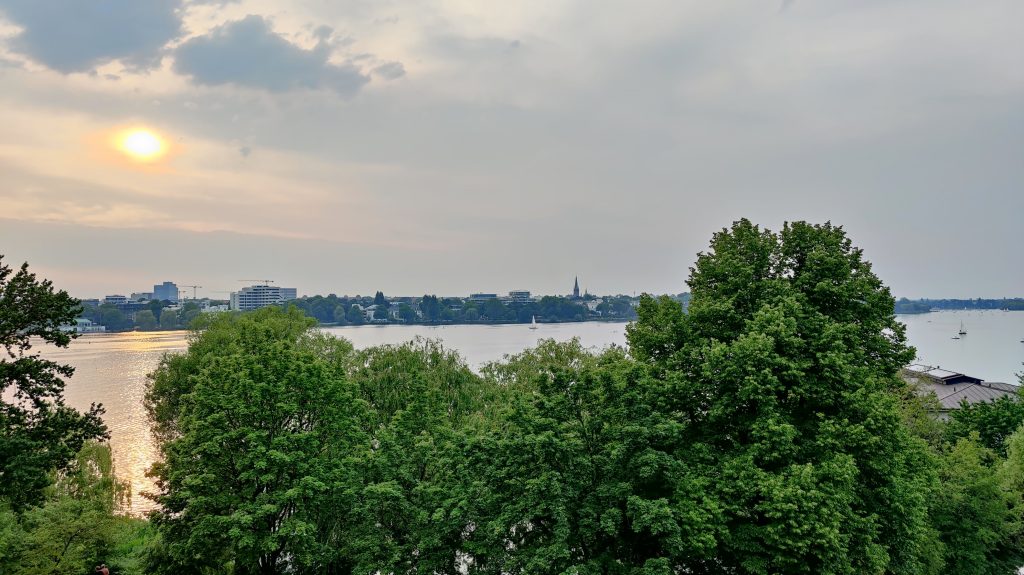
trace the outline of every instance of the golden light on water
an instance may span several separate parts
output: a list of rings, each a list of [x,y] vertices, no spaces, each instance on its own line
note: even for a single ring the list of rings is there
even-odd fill
[[[119,133],[116,138],[116,145],[117,149],[134,160],[142,162],[152,162],[158,160],[166,154],[168,145],[156,132],[143,128],[133,128]]]

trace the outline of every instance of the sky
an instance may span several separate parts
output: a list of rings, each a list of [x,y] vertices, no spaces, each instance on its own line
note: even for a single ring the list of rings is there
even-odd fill
[[[714,232],[743,217],[774,230],[795,219],[843,225],[896,297],[1024,297],[1024,14],[1021,0],[730,0],[702,1],[481,0],[0,0],[0,253],[82,298],[148,290],[164,280],[200,285],[199,296],[219,297],[264,277],[305,294],[459,295],[525,289],[541,294],[570,292],[575,275],[590,293],[684,292],[688,269]],[[124,152],[126,133],[159,141],[159,155],[140,159]]]

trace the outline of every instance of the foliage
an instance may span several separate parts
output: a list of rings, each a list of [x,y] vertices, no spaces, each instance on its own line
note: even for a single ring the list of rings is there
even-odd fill
[[[348,323],[354,325],[361,325],[365,323],[365,317],[363,311],[360,306],[356,305],[350,307],[346,317]]]
[[[164,330],[171,330],[179,327],[178,314],[169,309],[165,309],[161,312],[159,320],[160,328]]]
[[[141,572],[134,569],[132,556],[142,545],[142,540],[136,540],[128,547],[118,545],[125,532],[140,529],[142,521],[114,516],[114,512],[127,498],[127,485],[115,479],[109,445],[93,442],[85,443],[72,464],[58,475],[43,504],[26,510],[20,514],[14,514],[8,508],[0,512],[5,528],[0,531],[0,572],[14,574],[74,574],[91,572],[94,565],[105,561],[118,573]]]
[[[927,313],[931,311],[932,307],[927,301],[911,301],[906,298],[902,298],[896,302],[894,308],[896,314],[912,314]]]
[[[905,306],[911,310],[928,311],[932,309],[949,310],[996,310],[1019,311],[1024,310],[1024,298],[984,299],[980,298],[972,299],[926,299],[910,300],[902,297],[897,304],[897,313],[907,313],[900,311],[900,307]]]
[[[706,532],[716,534],[713,554],[671,566],[674,570],[756,573],[922,573],[938,564],[938,545],[927,521],[927,499],[933,476],[926,448],[903,426],[897,397],[904,387],[897,373],[915,354],[905,343],[904,327],[894,320],[893,299],[840,227],[789,223],[777,234],[742,220],[713,236],[710,252],[700,254],[688,282],[693,295],[686,315],[673,300],[643,298],[638,321],[627,330],[632,353],[666,382],[665,409],[678,415],[680,448],[676,456],[685,462],[694,483],[707,486],[702,495],[718,513]]]
[[[947,440],[953,443],[959,438],[970,437],[972,433],[978,434],[978,439],[984,447],[994,450],[1002,456],[1006,455],[1006,441],[1024,422],[1024,403],[1020,396],[1003,396],[993,401],[970,404],[964,402],[959,409],[950,412],[950,420],[946,430]]]
[[[87,440],[104,437],[107,431],[100,418],[102,407],[94,404],[84,415],[64,404],[64,378],[73,375],[73,368],[44,359],[37,353],[31,353],[33,336],[58,347],[67,347],[75,334],[62,330],[62,326],[73,324],[79,310],[78,302],[63,291],[55,291],[49,280],[38,281],[25,264],[16,272],[4,263],[0,255],[0,345],[5,353],[0,361],[0,490],[0,501],[5,501],[16,510],[42,501],[44,489],[52,482],[52,471],[66,469]]]
[[[181,566],[212,567],[233,563],[235,573],[274,573],[299,568],[315,571],[331,567],[339,557],[339,530],[351,505],[351,445],[358,442],[359,402],[355,402],[336,356],[352,347],[306,334],[311,321],[298,311],[266,308],[253,313],[216,318],[194,340],[189,352],[179,359],[168,358],[154,376],[147,401],[156,428],[163,436],[164,462],[154,468],[160,492],[157,499],[163,509],[154,518],[170,559]]]
[[[146,331],[150,331],[156,329],[157,325],[157,320],[152,311],[147,309],[148,310],[143,310],[136,313],[135,322],[136,326],[141,330]]]
[[[1024,565],[1024,538],[1022,484],[1024,472],[1024,429],[1011,437],[1011,458],[1002,461],[997,454],[982,445],[976,432],[965,438],[960,438],[940,456],[940,488],[934,492],[932,524],[940,532],[944,546],[944,573],[962,575],[1015,574],[1019,566]]]
[[[622,350],[611,349],[596,357],[582,349],[577,341],[562,343],[544,341],[538,348],[485,367],[485,375],[512,391],[499,423],[468,439],[465,458],[458,475],[467,481],[464,489],[474,528],[466,540],[472,573],[604,573],[627,574],[666,573],[691,559],[708,556],[715,542],[716,505],[702,496],[707,480],[693,476],[685,463],[676,457],[681,424],[661,408],[664,386],[648,377],[647,368],[628,359]]]
[[[350,376],[367,408],[364,430],[370,445],[361,464],[362,481],[354,512],[351,537],[355,563],[353,572],[420,573],[459,574],[461,540],[467,524],[456,468],[461,452],[457,447],[459,437],[476,422],[484,393],[483,381],[470,371],[458,354],[446,349],[437,341],[418,339],[403,345],[375,347],[356,353]]]

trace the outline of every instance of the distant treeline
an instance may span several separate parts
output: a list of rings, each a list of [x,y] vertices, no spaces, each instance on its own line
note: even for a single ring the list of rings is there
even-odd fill
[[[83,304],[78,317],[88,319],[97,324],[102,325],[109,331],[126,331],[139,330],[144,331],[186,329],[201,313],[200,304],[190,301],[177,306],[169,301],[154,300],[144,304],[130,303],[127,310],[124,304],[101,303],[97,305]]]
[[[436,295],[402,298],[387,298],[380,291],[373,296],[340,297],[334,294],[309,296],[290,301],[287,305],[295,307],[324,324],[353,325],[390,323],[409,324],[461,324],[530,323],[535,317],[538,322],[569,322],[608,319],[623,320],[636,320],[635,304],[638,300],[629,296],[586,296],[580,299],[558,296],[544,296],[535,301],[511,302],[496,298],[480,300],[441,297]],[[685,306],[689,299],[689,293],[671,296]]]
[[[900,298],[895,305],[895,313],[926,313],[933,310],[1007,310],[1020,311],[1024,310],[1024,298],[1000,299],[926,299],[910,300],[906,298]]]

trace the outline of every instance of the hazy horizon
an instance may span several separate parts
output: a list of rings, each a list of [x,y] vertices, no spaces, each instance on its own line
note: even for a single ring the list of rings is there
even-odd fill
[[[422,2],[216,0],[107,1],[103,2],[0,0],[0,253],[80,298],[148,290],[161,281],[203,285],[199,296],[225,297],[247,278],[268,278],[306,294],[463,295],[524,289],[540,294],[566,294],[578,275],[581,288],[597,294],[683,293],[689,267],[714,232],[743,217],[777,231],[785,220],[842,224],[897,298],[1024,297],[1020,246],[1024,244],[1024,84],[1023,3],[1001,0],[981,4],[942,0],[856,3],[783,1],[660,2],[602,5],[570,0],[485,4],[457,0]]]

